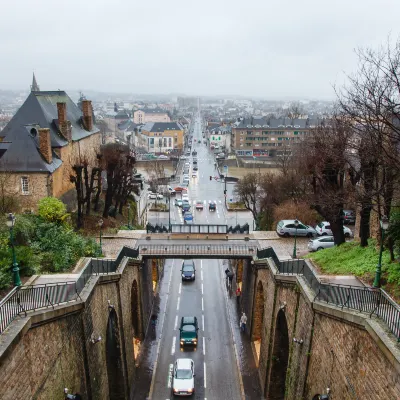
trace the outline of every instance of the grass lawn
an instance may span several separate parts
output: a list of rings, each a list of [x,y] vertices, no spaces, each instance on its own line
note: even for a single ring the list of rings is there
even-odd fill
[[[374,240],[370,240],[368,247],[362,248],[357,241],[347,242],[337,247],[332,248],[308,254],[306,257],[311,259],[318,268],[322,274],[347,275],[354,275],[359,277],[365,282],[372,285],[374,279],[376,267],[378,263],[379,255],[379,250]],[[382,288],[385,290],[399,302],[400,298],[400,264],[397,262],[390,263],[390,255],[388,250],[384,250],[382,257]]]

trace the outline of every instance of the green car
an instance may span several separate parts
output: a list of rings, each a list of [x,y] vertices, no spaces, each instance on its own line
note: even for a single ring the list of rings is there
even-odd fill
[[[196,317],[181,317],[181,324],[179,329],[180,333],[180,346],[189,345],[197,346],[198,338],[198,323]]]

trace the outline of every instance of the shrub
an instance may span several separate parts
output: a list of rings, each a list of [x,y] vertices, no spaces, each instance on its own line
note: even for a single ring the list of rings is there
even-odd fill
[[[45,197],[39,201],[38,206],[38,215],[46,221],[55,222],[63,221],[66,217],[67,212],[66,211],[66,207],[64,203],[58,199],[54,197]]]
[[[315,210],[311,209],[309,204],[304,202],[295,202],[292,200],[288,200],[278,206],[274,207],[274,219],[275,223],[285,219],[299,219],[303,223],[309,225],[315,226],[317,222],[323,221],[319,215]]]

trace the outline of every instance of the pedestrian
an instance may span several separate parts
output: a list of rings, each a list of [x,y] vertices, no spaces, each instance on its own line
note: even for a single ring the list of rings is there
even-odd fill
[[[242,332],[245,332],[246,325],[247,321],[247,317],[245,313],[243,311],[240,321],[240,328]]]
[[[239,306],[240,304],[241,290],[239,286],[236,291],[236,297],[237,305]]]
[[[229,280],[229,286],[231,290],[232,287],[232,283],[234,275],[232,272],[229,272],[228,276]]]

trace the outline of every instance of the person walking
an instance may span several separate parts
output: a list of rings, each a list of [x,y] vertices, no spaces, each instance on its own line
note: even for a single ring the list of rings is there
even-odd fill
[[[245,330],[247,322],[247,317],[245,313],[243,311],[240,321],[240,328],[242,332],[245,332]]]
[[[241,290],[239,286],[236,291],[236,296],[237,306],[240,306],[240,304]]]

